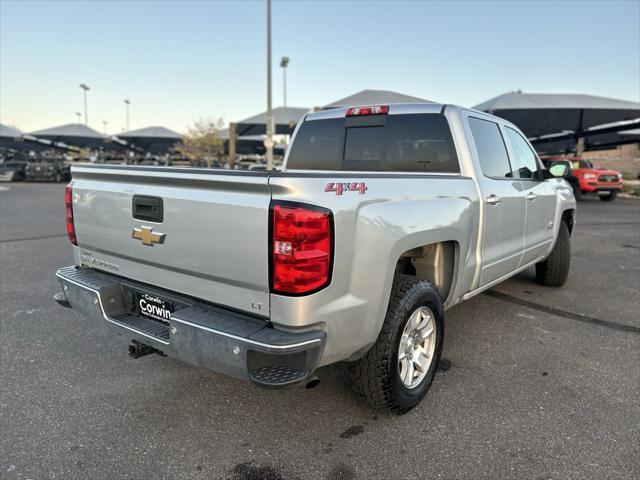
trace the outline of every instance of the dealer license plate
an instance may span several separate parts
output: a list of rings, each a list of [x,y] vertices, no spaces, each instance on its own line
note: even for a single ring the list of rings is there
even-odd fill
[[[174,307],[172,302],[157,296],[142,292],[136,292],[136,305],[137,313],[142,317],[160,322],[169,325],[169,323]]]

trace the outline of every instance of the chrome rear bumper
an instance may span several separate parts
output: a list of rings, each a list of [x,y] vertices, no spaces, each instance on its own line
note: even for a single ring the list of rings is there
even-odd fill
[[[303,381],[312,374],[321,357],[326,337],[325,333],[317,330],[298,333],[287,332],[275,329],[263,319],[195,301],[187,297],[153,288],[90,269],[71,266],[59,269],[56,274],[62,285],[63,291],[53,297],[59,304],[76,309],[88,317],[104,323],[126,338],[154,348],[163,353],[194,365],[266,386],[283,386]],[[134,308],[133,290],[142,291],[169,299],[174,303],[175,309],[168,325],[138,316]]]

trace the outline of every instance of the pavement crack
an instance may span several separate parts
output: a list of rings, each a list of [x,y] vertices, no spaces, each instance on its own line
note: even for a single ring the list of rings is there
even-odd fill
[[[577,223],[577,226],[587,226],[591,227],[596,226],[617,226],[632,225],[636,225],[640,224],[640,222],[636,221],[622,221],[620,222],[595,222]]]
[[[56,234],[52,235],[48,235],[29,237],[20,238],[14,239],[10,239],[0,240],[0,244],[9,243],[28,241],[44,239],[49,239],[62,237],[66,237],[68,235],[66,234]]]
[[[557,316],[607,328],[619,331],[635,333],[640,333],[640,327],[596,318],[563,310],[553,307],[542,305],[494,290],[483,292],[488,296],[539,311]]]

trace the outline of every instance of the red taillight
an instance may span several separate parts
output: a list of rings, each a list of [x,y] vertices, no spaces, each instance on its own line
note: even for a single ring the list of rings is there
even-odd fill
[[[372,115],[387,114],[389,111],[389,107],[385,105],[378,106],[371,106],[355,107],[349,108],[346,112],[347,117],[351,116]]]
[[[66,187],[65,194],[66,220],[66,226],[69,239],[73,245],[77,245],[73,213],[73,203],[72,205],[73,197],[72,185],[71,183]]]
[[[283,202],[272,204],[272,239],[271,243],[272,265],[272,292],[277,293],[298,295],[311,293],[324,287],[330,282],[332,261],[333,241],[332,215],[330,211],[323,208],[292,203]]]

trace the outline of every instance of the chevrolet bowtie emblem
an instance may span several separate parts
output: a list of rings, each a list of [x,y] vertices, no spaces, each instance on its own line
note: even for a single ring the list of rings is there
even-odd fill
[[[140,228],[134,228],[132,234],[132,238],[139,240],[141,240],[143,244],[148,246],[152,246],[156,243],[162,244],[166,235],[165,233],[154,233],[152,227],[143,226]]]

